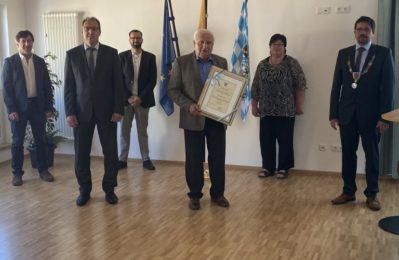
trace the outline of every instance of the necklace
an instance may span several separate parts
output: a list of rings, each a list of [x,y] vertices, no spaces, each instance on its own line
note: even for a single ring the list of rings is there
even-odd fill
[[[353,89],[356,89],[358,85],[357,83],[361,76],[367,73],[371,67],[375,59],[375,54],[374,54],[371,59],[368,63],[366,67],[363,71],[364,72],[353,72],[351,64],[350,58],[348,55],[348,59],[347,63],[350,74],[351,73],[354,80],[354,81],[351,86],[352,86]]]

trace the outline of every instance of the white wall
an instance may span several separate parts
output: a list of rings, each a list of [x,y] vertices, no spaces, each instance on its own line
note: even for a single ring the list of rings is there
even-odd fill
[[[288,39],[287,52],[299,60],[307,76],[308,87],[303,116],[297,117],[295,133],[296,169],[331,171],[340,171],[340,153],[318,151],[318,144],[339,144],[339,134],[331,129],[328,121],[329,97],[333,71],[338,50],[354,43],[353,32],[354,21],[361,15],[368,15],[377,19],[377,0],[303,0],[299,1],[289,0],[250,0],[248,4],[251,70],[253,74],[259,61],[268,55],[268,40],[273,33],[284,33]],[[26,0],[26,23],[36,36],[35,46],[37,54],[44,54],[44,41],[41,15],[46,12],[75,11],[82,11],[84,16],[95,16],[100,19],[102,26],[101,42],[112,46],[121,51],[129,48],[127,32],[134,28],[142,29],[144,41],[143,48],[157,55],[158,70],[160,67],[164,0],[118,0],[114,1],[102,0],[50,0]],[[178,128],[178,107],[172,116],[167,117],[159,105],[151,110],[148,133],[150,138],[150,154],[153,159],[184,161],[183,131]],[[242,1],[213,0],[208,2],[208,28],[213,31],[216,37],[214,52],[223,56],[230,60],[234,40],[237,30]],[[227,164],[259,166],[261,161],[258,137],[259,120],[251,116],[244,124],[238,117],[227,132]],[[172,0],[181,52],[184,54],[192,51],[192,37],[197,25],[201,0]],[[129,157],[140,158],[135,128],[132,130],[132,147]],[[315,15],[316,6],[330,6],[333,13],[325,15]],[[338,6],[351,6],[351,14],[336,14],[334,10]],[[72,144],[65,144],[57,150],[61,153],[73,153]],[[101,148],[96,136],[92,154],[101,155]],[[364,171],[364,155],[359,152],[359,173]],[[155,91],[158,98],[158,85]]]
[[[0,0],[0,10],[3,16],[7,17],[8,23],[6,24],[1,24],[1,42],[0,55],[1,61],[0,69],[2,68],[3,58],[7,57],[11,53],[16,51],[14,38],[16,33],[23,28],[25,28],[26,21],[25,20],[25,7],[24,0]],[[10,129],[9,124],[7,120],[5,120],[6,116],[2,114],[0,117],[0,125],[5,131],[5,139],[10,141]],[[0,149],[0,162],[11,158],[10,149]],[[2,94],[0,94],[0,105],[4,106]],[[8,37],[3,38],[3,33],[8,34]],[[2,91],[2,86],[0,86],[0,91]],[[3,113],[4,112],[0,108],[0,112]]]

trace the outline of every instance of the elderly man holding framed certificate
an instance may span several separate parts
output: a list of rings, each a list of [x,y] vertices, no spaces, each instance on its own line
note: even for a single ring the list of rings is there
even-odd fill
[[[198,101],[202,92],[212,66],[219,67],[223,69],[227,69],[227,59],[211,53],[212,52],[214,41],[214,37],[212,33],[205,29],[200,29],[195,32],[193,42],[194,48],[194,52],[177,58],[173,65],[168,90],[168,94],[171,98],[180,108],[180,120],[179,127],[184,129],[185,147],[186,160],[185,165],[185,169],[186,179],[189,190],[188,195],[190,199],[189,204],[189,208],[197,211],[200,207],[200,200],[203,196],[202,189],[204,185],[203,166],[205,159],[205,140],[208,148],[208,158],[210,179],[212,184],[210,190],[210,194],[212,202],[221,207],[229,207],[229,201],[224,197],[225,183],[225,166],[226,126],[222,123],[202,114]]]

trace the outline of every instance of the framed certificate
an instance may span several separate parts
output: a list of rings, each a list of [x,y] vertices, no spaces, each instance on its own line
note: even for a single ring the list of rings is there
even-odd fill
[[[198,104],[201,110],[201,114],[227,125],[231,125],[241,100],[241,97],[247,82],[247,79],[215,66],[212,66],[209,73],[208,77],[199,99]]]

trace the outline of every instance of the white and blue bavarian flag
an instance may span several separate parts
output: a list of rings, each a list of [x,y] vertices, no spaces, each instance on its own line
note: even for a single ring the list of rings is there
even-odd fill
[[[249,107],[251,100],[250,79],[249,58],[248,35],[248,25],[247,0],[243,0],[243,3],[241,11],[241,15],[239,21],[239,26],[233,49],[233,53],[231,58],[232,68],[232,72],[248,79],[247,84],[244,91],[244,96],[241,103],[240,112],[241,120],[245,121],[248,113]]]

